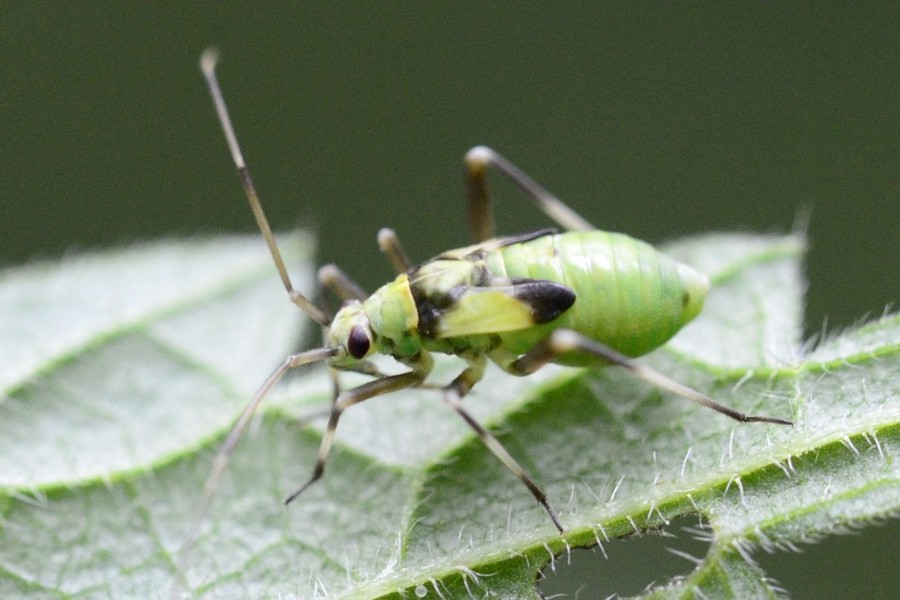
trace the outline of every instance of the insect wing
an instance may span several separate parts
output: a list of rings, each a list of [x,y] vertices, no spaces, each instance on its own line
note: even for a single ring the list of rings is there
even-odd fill
[[[457,295],[454,303],[443,311],[437,329],[438,338],[445,338],[481,334],[499,333],[524,329],[551,321],[567,310],[575,301],[575,295],[568,287],[549,281],[525,279],[506,279],[504,283],[483,287],[469,287]]]

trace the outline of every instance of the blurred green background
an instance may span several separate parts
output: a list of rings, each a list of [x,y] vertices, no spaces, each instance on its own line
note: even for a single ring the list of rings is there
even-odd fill
[[[337,262],[371,290],[391,274],[374,241],[379,226],[395,227],[415,260],[468,242],[461,190],[463,152],[475,144],[493,145],[601,228],[624,231],[654,243],[711,230],[789,231],[803,214],[809,214],[807,334],[830,331],[878,314],[900,297],[900,3],[692,4],[426,3],[253,4],[5,3],[0,9],[0,265],[168,236],[255,230],[196,64],[203,47],[222,49],[221,80],[248,161],[274,228],[313,227],[319,233],[321,262]],[[887,581],[896,581],[897,543],[881,533],[839,538],[807,552],[851,549],[849,571],[884,565]],[[846,576],[826,567],[832,554],[811,563],[807,575],[773,570],[804,561],[774,560],[772,574],[790,584],[795,597],[827,597]],[[497,180],[499,230],[510,233],[548,225],[543,216]],[[629,560],[628,569],[647,582],[662,576]]]

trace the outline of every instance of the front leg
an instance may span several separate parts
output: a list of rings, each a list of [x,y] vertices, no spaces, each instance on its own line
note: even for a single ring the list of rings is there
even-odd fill
[[[354,300],[364,301],[368,296],[364,289],[340,268],[333,264],[328,264],[321,267],[318,271],[318,277],[320,285],[324,288],[335,294],[341,301]]]
[[[398,274],[402,274],[408,271],[414,266],[408,257],[395,231],[389,228],[382,228],[378,233],[377,239],[380,250],[385,256]]]
[[[402,361],[413,369],[409,372],[385,377],[364,384],[352,389],[342,392],[333,402],[327,426],[320,444],[316,463],[309,479],[285,499],[284,503],[288,504],[294,500],[309,487],[322,477],[333,442],[340,417],[347,408],[363,401],[403,389],[416,386],[423,382],[432,369],[433,361],[430,355],[423,351],[413,359],[409,359]]]

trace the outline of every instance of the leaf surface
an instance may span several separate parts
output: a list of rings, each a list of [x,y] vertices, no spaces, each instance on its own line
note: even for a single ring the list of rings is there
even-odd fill
[[[785,548],[897,513],[900,502],[897,451],[900,440],[900,317],[890,314],[806,351],[801,342],[803,240],[797,236],[712,235],[672,244],[667,251],[710,275],[713,287],[705,311],[667,346],[640,360],[742,411],[794,419],[795,428],[735,423],[716,413],[664,395],[619,370],[547,369],[519,380],[492,368],[465,402],[545,490],[568,530],[564,541],[525,489],[488,452],[432,389],[407,391],[355,406],[343,416],[325,478],[286,509],[280,501],[310,474],[325,422],[306,416],[328,405],[331,385],[323,368],[309,367],[280,384],[228,467],[184,574],[181,591],[193,597],[405,598],[536,598],[537,572],[568,547],[585,547],[665,525],[678,516],[700,513],[707,521],[710,552],[688,578],[646,593],[652,597],[758,598],[778,595],[761,570],[745,560],[756,547]],[[177,553],[191,528],[215,450],[256,385],[295,346],[305,318],[286,299],[264,246],[256,237],[158,244],[11,269],[0,277],[0,382],[4,391],[0,424],[0,595],[7,597],[166,597],[176,573]],[[459,372],[460,362],[441,359],[432,380],[444,384]],[[307,239],[295,235],[281,243],[306,253]],[[345,386],[364,380],[350,373]]]

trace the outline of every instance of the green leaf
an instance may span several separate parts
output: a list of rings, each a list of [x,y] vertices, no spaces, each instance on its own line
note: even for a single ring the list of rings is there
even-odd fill
[[[659,527],[687,513],[704,516],[711,548],[691,576],[648,593],[652,597],[756,598],[776,596],[778,591],[748,558],[755,548],[782,549],[898,513],[900,501],[897,450],[900,439],[900,315],[888,315],[807,351],[801,342],[802,238],[718,235],[679,242],[667,250],[710,275],[713,285],[705,312],[664,348],[641,360],[737,409],[793,419],[795,428],[739,423],[653,389],[618,370],[547,369],[520,380],[492,369],[465,401],[477,418],[490,427],[547,493],[568,531],[564,541],[527,491],[504,469],[432,390],[414,390],[367,402],[345,412],[325,477],[286,509],[280,501],[309,475],[325,423],[305,417],[330,402],[330,382],[322,367],[306,368],[280,385],[228,467],[182,578],[182,591],[191,597],[406,598],[536,598],[536,574],[558,554]],[[194,522],[214,452],[255,387],[296,344],[305,317],[288,302],[262,242],[255,237],[156,244],[103,255],[85,255],[6,271],[0,280],[0,382],[4,393],[0,431],[0,597],[167,597],[176,576],[179,550]],[[459,361],[441,360],[432,381],[446,383],[459,371]],[[283,239],[282,246],[307,249],[305,237]],[[363,380],[350,373],[345,386]]]

